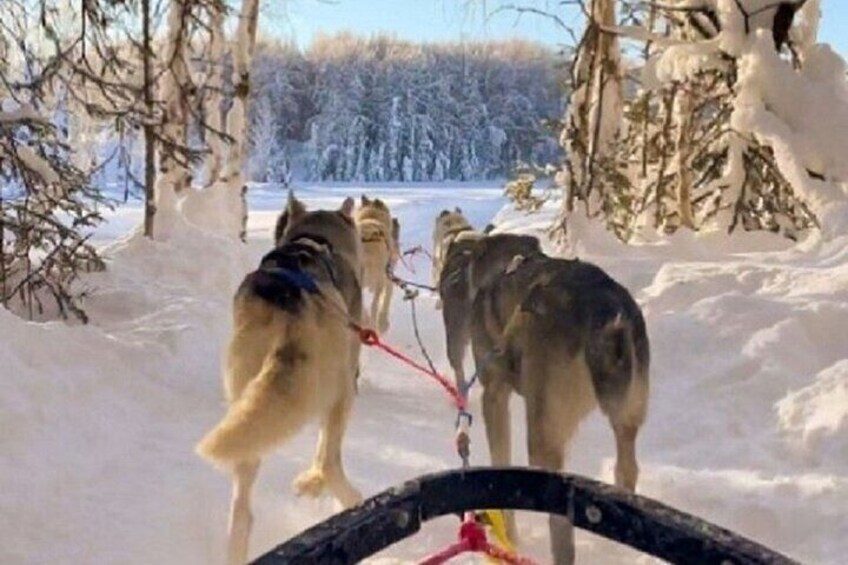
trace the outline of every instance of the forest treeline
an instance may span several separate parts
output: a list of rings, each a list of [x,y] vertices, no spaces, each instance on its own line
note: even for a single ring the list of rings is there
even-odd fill
[[[256,181],[284,181],[293,176],[306,180],[361,181],[405,181],[473,180],[504,177],[521,165],[547,165],[560,160],[556,126],[563,113],[565,69],[555,50],[527,41],[433,44],[417,44],[389,37],[362,38],[348,33],[319,37],[305,50],[280,42],[259,43],[253,63],[252,79],[250,176]]]

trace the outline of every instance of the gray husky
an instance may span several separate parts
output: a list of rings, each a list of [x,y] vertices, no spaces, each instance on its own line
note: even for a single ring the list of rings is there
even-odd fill
[[[309,420],[318,419],[321,423],[317,450],[311,468],[294,479],[296,493],[316,496],[327,490],[347,508],[361,501],[361,495],[347,480],[342,466],[341,445],[354,395],[360,348],[359,337],[348,328],[351,321],[361,324],[362,310],[360,239],[352,218],[353,199],[346,200],[339,211],[309,211],[290,194],[288,206],[276,224],[277,247],[264,257],[258,269],[246,276],[236,294],[233,306],[234,323],[224,368],[224,384],[228,407],[223,419],[198,443],[197,450],[202,457],[229,471],[234,478],[229,528],[228,565],[242,565],[246,562],[251,522],[250,497],[262,457],[297,433]]]
[[[444,264],[438,284],[439,295],[444,307],[442,311],[445,330],[447,356],[454,373],[457,386],[461,388],[465,386],[464,360],[466,350],[471,339],[471,309],[476,290],[492,282],[507,269],[515,256],[530,256],[541,253],[539,241],[536,237],[510,234],[483,235],[478,239],[469,239],[459,238],[450,243],[445,254]]]
[[[506,273],[478,289],[473,302],[472,350],[484,391],[482,399],[484,418],[492,465],[509,465],[511,452],[509,398],[514,391],[525,399],[529,464],[558,472],[564,465],[567,447],[579,424],[597,404],[609,419],[615,436],[617,450],[615,484],[634,492],[638,474],[635,447],[637,433],[645,418],[648,405],[649,344],[644,319],[632,295],[597,266],[577,260],[554,259],[540,254],[517,259]],[[574,562],[573,530],[569,520],[552,515],[550,523],[552,551],[557,564],[569,564]],[[515,534],[514,518],[508,514],[509,533]]]

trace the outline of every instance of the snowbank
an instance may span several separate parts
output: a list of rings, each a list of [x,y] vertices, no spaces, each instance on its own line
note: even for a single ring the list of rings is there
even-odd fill
[[[0,516],[0,535],[4,539],[0,560],[5,563],[40,563],[59,560],[74,563],[195,563],[215,561],[204,523],[209,515],[225,521],[225,510],[200,503],[227,494],[191,452],[192,444],[219,412],[218,372],[219,352],[228,329],[229,296],[236,274],[245,270],[244,250],[207,238],[185,233],[180,245],[152,243],[136,236],[117,243],[108,250],[109,270],[85,280],[96,292],[87,305],[93,324],[71,328],[59,323],[31,324],[0,310],[0,344],[4,385],[0,391],[0,432],[5,462],[0,467],[3,512]]]

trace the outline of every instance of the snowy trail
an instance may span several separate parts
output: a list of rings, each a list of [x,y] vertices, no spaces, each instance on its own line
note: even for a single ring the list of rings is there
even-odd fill
[[[178,245],[121,239],[109,246],[110,270],[87,281],[96,291],[88,304],[94,323],[86,327],[27,324],[0,310],[0,354],[4,386],[0,388],[0,539],[0,563],[220,563],[229,497],[229,480],[193,455],[192,445],[223,413],[218,360],[229,330],[231,291],[269,245],[269,235],[285,193],[262,188],[252,191],[248,248],[187,232]],[[679,236],[673,244],[651,243],[624,250],[590,229],[579,256],[597,262],[630,288],[645,309],[653,349],[651,410],[640,441],[641,492],[736,530],[809,563],[838,564],[848,552],[848,373],[848,264],[845,241],[794,248],[767,236],[740,237],[728,248],[727,240]],[[420,474],[455,467],[452,408],[441,390],[427,379],[375,350],[364,352],[362,380],[345,444],[345,462],[350,478],[367,496]],[[310,427],[263,464],[255,493],[255,530],[250,550],[254,556],[336,511],[331,501],[296,499],[290,481],[310,463],[316,431]],[[403,186],[364,189],[385,198],[402,223],[402,245],[430,244],[432,224],[441,207],[460,206],[479,228],[497,214],[504,204],[499,189],[482,186]],[[568,469],[610,481],[614,441],[606,423],[596,412],[581,429],[573,445]],[[453,541],[456,521],[445,517],[371,562],[407,564]],[[587,534],[577,533],[579,563],[652,563],[650,559]],[[424,339],[439,368],[447,373],[441,317],[425,292],[418,301]],[[418,358],[407,305],[396,294],[387,342]],[[546,520],[528,513],[518,518],[525,554],[547,560]],[[362,188],[342,186],[300,189],[297,194],[312,206],[337,206],[346,195],[360,196]],[[499,228],[540,234],[549,224],[551,209],[531,218],[509,211],[498,215]],[[119,237],[141,217],[136,206],[121,209],[97,236],[103,243]],[[477,391],[472,396],[472,461],[483,465],[488,461]],[[514,462],[525,463],[523,406],[513,401]],[[420,259],[408,277],[429,283],[429,267]]]

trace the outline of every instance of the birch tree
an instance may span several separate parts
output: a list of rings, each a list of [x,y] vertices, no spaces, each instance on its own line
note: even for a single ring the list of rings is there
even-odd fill
[[[601,201],[599,194],[604,188],[597,186],[596,168],[608,155],[613,141],[619,130],[622,114],[622,79],[621,56],[617,36],[603,31],[616,25],[616,0],[590,0],[588,7],[588,19],[582,39],[577,47],[571,74],[572,86],[562,139],[562,143],[567,152],[566,165],[561,179],[566,188],[565,208],[567,213],[573,209],[575,200],[581,200],[590,208],[597,208]]]
[[[246,240],[247,209],[247,181],[245,173],[249,140],[248,127],[249,97],[251,88],[250,69],[255,50],[259,9],[259,0],[243,0],[232,51],[233,63],[233,103],[227,118],[227,132],[232,138],[224,170],[223,182],[229,195],[228,200],[238,199],[238,205],[234,209],[239,211],[239,215],[233,218],[238,222],[230,222],[241,240]]]
[[[243,0],[238,17],[238,25],[229,52],[232,62],[232,92],[231,106],[224,121],[225,127],[223,132],[212,132],[225,136],[226,145],[217,141],[212,144],[212,154],[210,163],[207,167],[207,189],[188,193],[181,207],[187,219],[194,225],[242,240],[246,240],[247,208],[247,177],[245,172],[248,166],[249,130],[248,114],[250,101],[251,81],[250,69],[256,46],[259,6],[259,0]],[[219,26],[225,6],[221,5],[213,10],[211,19],[212,43],[211,52],[217,56],[221,54],[223,32]],[[207,111],[213,118],[213,130],[217,127],[222,99],[219,94],[223,80],[217,76]],[[217,60],[212,64],[221,65]]]

